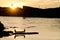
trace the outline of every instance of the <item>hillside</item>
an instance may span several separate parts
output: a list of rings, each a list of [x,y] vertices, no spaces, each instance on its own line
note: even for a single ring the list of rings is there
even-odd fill
[[[23,9],[19,8],[16,9],[18,9],[16,13],[16,11],[14,12],[13,13],[8,11],[9,8],[5,7],[4,8],[0,7],[0,16],[13,16],[26,17],[37,17],[50,18],[60,18],[60,6],[59,8],[55,8],[43,9],[39,8],[41,9],[38,8],[35,8],[26,6],[23,6]]]

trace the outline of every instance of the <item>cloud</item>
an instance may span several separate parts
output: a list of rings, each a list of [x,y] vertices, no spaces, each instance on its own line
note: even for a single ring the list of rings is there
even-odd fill
[[[9,1],[7,0],[0,0],[0,6],[8,6],[11,5],[12,2],[13,4],[16,3],[23,3],[23,5],[28,6],[39,8],[49,8],[60,7],[60,0],[12,0],[14,1],[10,0]],[[2,4],[3,4],[4,5],[2,5]]]
[[[23,1],[25,3],[25,5],[33,7],[42,8],[50,8],[59,7],[60,5],[60,0],[27,0]]]

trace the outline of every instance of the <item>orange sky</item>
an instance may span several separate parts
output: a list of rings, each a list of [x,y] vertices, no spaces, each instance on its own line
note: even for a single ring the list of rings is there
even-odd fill
[[[20,5],[18,6],[24,5],[33,7],[42,8],[50,8],[59,7],[60,5],[60,0],[0,0],[0,6],[7,7],[9,6],[10,7],[12,3],[14,5],[18,3]]]

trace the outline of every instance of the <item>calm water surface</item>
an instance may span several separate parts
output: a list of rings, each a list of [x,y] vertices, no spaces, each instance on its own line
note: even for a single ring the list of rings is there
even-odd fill
[[[39,32],[39,34],[33,35],[26,35],[26,38],[24,38],[24,37],[19,35],[19,36],[15,38],[17,39],[14,39],[14,35],[7,37],[0,38],[0,40],[60,40],[60,19],[58,18],[28,18],[24,19],[21,17],[0,17],[0,21],[3,23],[6,28],[8,28],[10,29],[5,29],[6,31],[10,30],[14,32],[14,29],[13,28],[9,28],[10,27],[14,27],[14,26],[19,28],[16,28],[17,31],[23,30],[25,27],[26,31],[27,32]]]

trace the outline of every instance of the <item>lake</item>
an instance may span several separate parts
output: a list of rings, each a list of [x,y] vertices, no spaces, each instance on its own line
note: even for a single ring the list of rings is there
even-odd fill
[[[4,30],[9,31],[7,30],[12,31],[14,32],[14,29],[13,28],[9,28],[9,27],[17,27],[19,28],[14,28],[18,31],[20,31],[26,29],[26,32],[39,32],[39,34],[33,35],[25,35],[26,37],[25,39],[24,37],[19,35],[19,36],[14,39],[14,35],[7,37],[0,38],[0,40],[60,40],[60,18],[27,18],[23,19],[23,17],[12,17],[0,16],[0,20],[4,25],[5,27],[10,29],[6,29]]]

